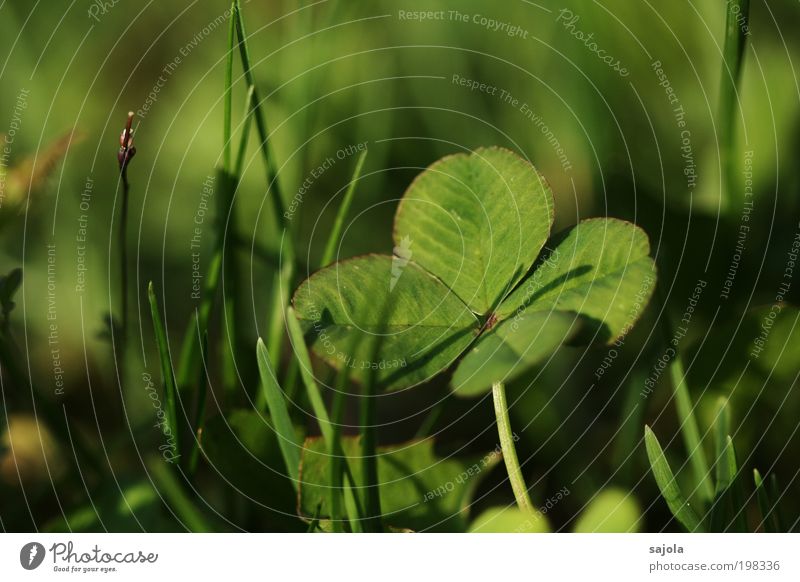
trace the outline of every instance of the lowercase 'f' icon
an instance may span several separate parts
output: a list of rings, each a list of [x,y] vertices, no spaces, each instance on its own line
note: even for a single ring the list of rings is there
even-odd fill
[[[29,542],[23,546],[20,552],[20,562],[23,568],[27,570],[33,570],[40,566],[45,557],[45,549],[43,545],[37,542]]]

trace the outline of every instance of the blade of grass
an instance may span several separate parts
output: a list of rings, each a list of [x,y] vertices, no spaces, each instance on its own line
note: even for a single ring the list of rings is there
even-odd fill
[[[224,92],[223,137],[223,167],[230,173],[232,170],[231,148],[232,128],[232,94],[233,62],[235,49],[234,45],[235,41],[235,21],[233,17],[233,12],[236,6],[236,2],[232,2],[228,30],[228,42],[224,83]]]
[[[733,444],[729,436],[725,436],[719,446],[719,454],[716,465],[716,485],[714,502],[711,509],[710,522],[710,531],[725,532],[733,523],[737,508],[733,502],[733,492],[731,488],[736,477],[737,468]]]
[[[271,200],[274,212],[284,235],[282,251],[284,255],[280,270],[276,275],[272,291],[273,300],[269,313],[267,339],[273,367],[277,367],[282,349],[284,336],[283,329],[284,302],[289,295],[289,288],[294,277],[295,253],[292,234],[273,157],[270,153],[269,134],[262,102],[253,75],[244,21],[239,0],[235,0],[231,16],[235,21],[241,62],[246,81],[253,89],[252,98],[255,122],[260,141],[260,149],[266,170],[267,194],[272,193]]]
[[[778,486],[778,481],[777,476],[773,473],[770,477],[769,483],[770,489],[770,498],[773,503],[771,511],[775,523],[776,531],[781,532],[786,532],[787,530],[783,527],[780,509],[778,505],[778,500],[782,498],[782,496]]]
[[[244,121],[235,163],[233,170],[233,175],[240,181],[244,166],[244,162],[252,124],[255,88],[254,86],[249,86],[246,97],[245,104]]]
[[[329,235],[319,267],[323,267],[332,262],[341,234],[342,229],[352,203],[355,191],[368,150],[364,150],[361,154],[358,159],[350,182],[337,212],[333,227]],[[287,390],[290,394],[294,392],[294,384],[298,371],[299,364],[297,359],[292,359],[287,375]]]
[[[334,440],[334,430],[316,380],[313,374],[311,361],[299,323],[291,306],[286,308],[286,322],[295,357],[299,363],[301,378],[306,389],[306,393],[319,425],[324,440],[329,450],[333,450]]]
[[[675,351],[674,355],[668,364],[668,368],[673,387],[673,396],[680,425],[680,429],[694,477],[698,497],[704,502],[710,502],[713,498],[714,492],[710,477],[711,473],[700,436],[699,426],[694,413],[694,405],[691,398],[681,356],[677,348],[672,347],[671,342],[675,336],[666,308],[667,304],[662,285],[656,286],[664,310],[660,325],[663,335],[664,345]]]
[[[515,449],[513,432],[511,428],[506,395],[504,384],[496,381],[492,386],[493,400],[501,448],[507,472],[517,504],[522,511],[535,515],[537,511],[530,499]]]
[[[362,467],[364,499],[364,513],[362,521],[362,526],[365,532],[372,533],[382,531],[377,449],[377,411],[378,379],[378,366],[371,366],[370,372],[362,386],[359,408],[359,416],[361,447],[361,463]],[[372,337],[374,343],[370,352],[370,362],[376,362],[380,353],[386,330],[382,329]],[[388,300],[382,310],[382,316],[377,320],[383,322],[389,321],[394,306]]]
[[[727,0],[725,4],[727,8],[725,35],[719,97],[719,120],[723,184],[721,202],[724,210],[730,211],[734,206],[731,198],[735,189],[736,171],[733,161],[735,157],[735,135],[737,106],[739,102],[738,90],[747,35],[749,34],[749,0]]]
[[[277,436],[279,445],[289,476],[292,480],[295,488],[299,489],[299,478],[300,454],[302,443],[298,440],[292,423],[284,396],[270,363],[269,352],[260,337],[257,343],[257,353],[258,365],[261,378],[261,385],[270,414],[273,426]]]
[[[654,477],[662,495],[674,517],[690,532],[700,532],[705,531],[702,522],[690,505],[678,486],[674,476],[661,447],[656,437],[649,427],[645,425],[644,437],[648,457]]]
[[[299,369],[308,398],[318,422],[327,449],[333,463],[339,460],[339,466],[343,468],[349,485],[354,485],[352,474],[346,459],[341,458],[343,454],[340,444],[340,432],[335,424],[330,419],[317,383],[313,375],[311,361],[299,323],[292,307],[288,307],[286,311],[286,319],[290,338],[292,342],[296,361],[299,362]],[[330,490],[336,492],[336,502],[341,493],[341,478],[340,485],[336,488],[332,485]],[[333,509],[337,502],[331,503],[332,511],[332,517],[334,529],[342,525],[333,519]],[[358,513],[357,504],[352,509]]]
[[[204,427],[209,381],[208,367],[209,363],[208,354],[208,334],[206,330],[202,335],[201,364],[201,370],[198,387],[196,410],[194,425],[194,437],[189,459],[189,474],[195,474],[199,456],[200,446]]]
[[[217,240],[215,250],[208,268],[200,307],[197,312],[199,325],[190,320],[184,333],[179,361],[177,377],[177,385],[179,389],[184,389],[189,383],[199,365],[199,344],[196,331],[197,325],[202,331],[207,329],[218,291],[220,276],[222,269],[222,255],[221,246],[223,238],[222,225],[223,221],[220,217],[217,222]],[[252,115],[246,113],[239,144],[237,161],[234,174],[224,174],[231,177],[230,183],[225,177],[219,179],[223,189],[231,187],[235,190],[240,182],[244,156],[252,122]],[[251,110],[252,91],[248,91],[247,99],[245,102],[246,112]],[[235,237],[237,233],[231,231],[228,237],[231,246],[237,246]]]
[[[361,153],[358,159],[349,185],[338,209],[336,217],[325,247],[320,264],[320,268],[326,266],[332,262],[335,255],[345,221],[350,209],[354,195],[368,151],[366,150]]]
[[[153,458],[148,461],[149,472],[159,493],[165,498],[171,508],[186,527],[193,533],[205,533],[215,531],[195,505],[192,499],[188,497],[176,474],[167,468],[165,462],[160,458]]]
[[[714,425],[716,454],[715,469],[716,484],[715,491],[715,500],[711,510],[710,522],[712,531],[728,531],[733,530],[742,532],[746,531],[746,524],[744,502],[744,496],[738,470],[734,445],[730,436],[731,417],[730,406],[726,398],[720,397],[717,404],[717,412]]]
[[[746,533],[747,527],[745,497],[734,444],[731,436],[728,436],[726,445],[728,470],[731,475],[727,493],[730,496],[732,509],[732,518],[727,527],[729,531],[733,531],[739,533]]]
[[[331,440],[332,444],[329,481],[330,495],[330,516],[334,532],[343,531],[344,527],[341,508],[342,492],[344,479],[342,467],[341,432],[341,426],[343,413],[344,395],[347,379],[347,366],[343,366],[336,376],[335,390],[332,407],[332,422],[333,434]],[[345,509],[350,517],[354,516]],[[358,522],[357,518],[353,521]]]
[[[239,0],[235,0],[232,7],[232,17],[234,21],[239,41],[238,44],[243,71],[247,84],[253,88],[252,98],[256,125],[261,143],[261,150],[267,173],[267,189],[273,191],[272,201],[277,218],[281,222],[282,226],[288,230],[288,225],[286,221],[284,203],[273,159],[269,152],[269,134],[260,96],[253,76],[243,16]]]
[[[766,533],[776,533],[779,531],[773,513],[774,509],[762,478],[758,470],[754,468],[753,473],[759,507],[762,517],[761,526]]]
[[[717,404],[717,412],[714,425],[715,429],[715,437],[716,455],[715,470],[716,484],[715,495],[719,495],[729,484],[732,477],[729,473],[729,467],[726,463],[727,447],[727,439],[730,432],[730,410],[727,404],[727,399],[723,397],[719,397]]]
[[[181,454],[181,442],[177,411],[177,392],[168,342],[161,317],[152,281],[148,284],[148,297],[155,336],[157,344],[164,388],[167,422],[175,443],[175,458],[179,459]]]

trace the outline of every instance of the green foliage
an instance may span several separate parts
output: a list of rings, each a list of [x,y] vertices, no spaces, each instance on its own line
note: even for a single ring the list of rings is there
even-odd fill
[[[464,394],[474,394],[525,370],[573,335],[573,321],[579,315],[584,340],[612,341],[629,330],[649,300],[655,276],[646,235],[634,225],[613,219],[587,220],[547,242],[553,213],[552,194],[532,165],[506,149],[491,148],[446,157],[425,170],[410,186],[396,211],[394,256],[370,255],[341,261],[314,274],[295,291],[294,306],[317,354],[336,367],[351,366],[356,378],[365,379],[364,371],[377,366],[379,382],[385,390],[398,390],[424,382],[451,365],[477,337],[481,337],[456,373],[454,388]],[[362,341],[358,352],[347,351],[353,334],[375,334],[384,324],[387,330],[374,359],[367,358],[375,341]],[[388,304],[392,305],[390,317],[383,322],[380,311]]]
[[[381,509],[385,525],[416,530],[463,531],[464,527],[462,510],[473,490],[472,480],[477,479],[487,469],[478,459],[440,458],[435,455],[432,440],[428,439],[389,447],[377,447],[378,483]],[[311,438],[306,441],[302,459],[300,497],[300,509],[306,516],[314,516],[319,506],[320,516],[327,517],[330,511],[328,487],[330,458],[322,439]],[[342,448],[348,459],[360,458],[361,444],[358,438],[346,437],[342,439]],[[353,463],[355,483],[363,484],[364,478],[360,463]]]
[[[446,157],[432,165],[411,183],[397,209],[393,237],[396,246],[402,246],[402,240],[410,240],[413,260],[441,280],[476,314],[488,315],[525,275],[547,239],[553,222],[554,207],[552,193],[544,180],[528,162],[506,150],[498,148],[481,148],[470,154],[458,154]]]
[[[219,475],[230,490],[228,496],[240,496],[256,506],[259,512],[269,511],[273,519],[287,520],[279,514],[294,510],[296,493],[287,477],[279,439],[273,428],[271,419],[251,410],[236,409],[224,416],[218,415],[208,421],[202,436],[202,452],[213,475]]]
[[[414,263],[408,263],[394,286],[390,287],[393,276],[393,258],[381,255],[368,255],[339,262],[314,274],[301,285],[294,295],[294,309],[311,338],[311,346],[318,355],[337,368],[349,367],[352,377],[364,382],[373,366],[378,367],[378,382],[389,390],[400,389],[423,382],[451,364],[473,340],[479,326],[477,318],[436,278]],[[352,352],[353,334],[374,333],[381,329],[387,332],[374,361],[372,360],[376,335],[359,342]],[[387,321],[381,320],[386,304],[395,305]]]

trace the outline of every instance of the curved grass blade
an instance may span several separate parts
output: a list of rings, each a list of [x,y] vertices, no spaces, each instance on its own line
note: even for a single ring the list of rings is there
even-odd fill
[[[778,487],[778,481],[777,476],[773,473],[770,478],[769,484],[770,488],[770,499],[773,500],[772,515],[774,519],[777,532],[785,532],[788,530],[783,527],[781,516],[778,505],[778,500],[782,498],[782,495]]]
[[[368,151],[364,150],[358,158],[349,186],[338,209],[334,224],[330,232],[320,264],[320,268],[328,265],[333,261],[340,238],[344,223],[350,209],[355,191]]]
[[[277,437],[279,446],[286,466],[287,472],[295,488],[299,488],[299,477],[300,455],[302,444],[298,440],[292,423],[289,414],[285,399],[270,363],[269,352],[260,337],[257,343],[257,353],[258,365],[261,378],[261,386]]]
[[[157,343],[164,387],[167,422],[175,443],[175,458],[179,459],[181,454],[180,431],[178,427],[177,402],[178,397],[168,342],[159,310],[152,281],[148,284],[148,294],[154,331]]]
[[[207,331],[203,333],[201,355],[201,369],[198,387],[196,410],[194,424],[194,437],[192,443],[192,447],[189,458],[189,473],[194,475],[199,457],[201,439],[205,423],[205,417],[209,382],[208,367],[209,363],[208,354],[208,335]]]
[[[713,501],[714,491],[711,479],[711,473],[701,439],[698,423],[694,413],[694,405],[692,401],[681,355],[678,349],[674,349],[674,356],[669,363],[668,368],[673,387],[673,394],[676,410],[680,424],[680,430],[694,476],[698,497],[704,502]],[[664,346],[671,346],[671,342],[675,335],[669,316],[666,312],[659,323],[662,331]],[[656,288],[661,304],[666,307],[663,285],[657,283]]]
[[[294,355],[300,365],[300,374],[308,397],[325,441],[329,447],[333,447],[333,427],[331,422],[316,380],[313,374],[312,365],[302,332],[293,308],[289,306],[286,310],[286,321]]]
[[[661,493],[674,517],[690,532],[705,532],[702,522],[690,505],[678,486],[674,476],[661,447],[656,437],[649,426],[645,425],[644,437],[647,452],[652,471]]]
[[[194,533],[205,533],[219,530],[212,527],[187,495],[178,479],[177,475],[168,469],[159,457],[148,461],[148,468],[159,493],[163,495],[171,509],[189,530]]]

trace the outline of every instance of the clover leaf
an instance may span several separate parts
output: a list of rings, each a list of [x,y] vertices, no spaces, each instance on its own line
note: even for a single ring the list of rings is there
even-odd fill
[[[553,197],[548,185],[531,164],[503,148],[481,148],[470,154],[457,154],[443,158],[419,174],[405,193],[395,216],[393,255],[368,255],[340,261],[315,273],[300,285],[293,297],[295,312],[315,353],[337,368],[349,367],[354,378],[363,380],[373,371],[384,390],[397,390],[423,383],[461,359],[451,384],[460,396],[487,392],[493,382],[508,380],[540,361],[566,341],[611,343],[628,331],[646,306],[655,284],[655,271],[646,234],[635,225],[615,219],[589,219],[549,239],[554,210]]]

